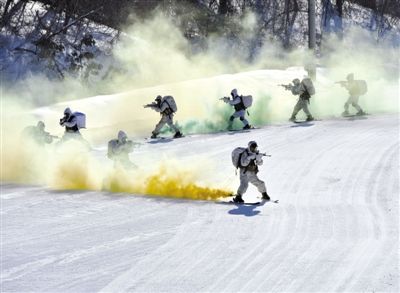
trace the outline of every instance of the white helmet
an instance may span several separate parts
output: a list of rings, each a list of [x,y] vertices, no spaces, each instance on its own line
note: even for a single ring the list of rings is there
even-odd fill
[[[66,114],[71,115],[72,113],[71,109],[68,107],[64,110],[64,116]]]
[[[354,75],[355,74],[351,73],[347,75],[346,79],[349,81],[353,81],[354,79]]]
[[[298,85],[296,84],[300,84],[300,79],[296,78],[294,80],[293,78],[293,82],[292,80],[293,84]]]
[[[125,132],[121,130],[118,132],[118,139],[119,141],[123,141],[127,139],[127,136]]]
[[[249,150],[254,149],[256,149],[258,146],[256,142],[254,141],[250,141],[248,144],[248,146]]]
[[[43,121],[38,121],[37,124],[37,128],[42,129],[46,128],[45,127],[45,125]]]

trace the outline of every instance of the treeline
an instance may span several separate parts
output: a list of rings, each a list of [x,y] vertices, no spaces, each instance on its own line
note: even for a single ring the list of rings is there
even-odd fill
[[[95,72],[102,66],[94,59],[107,46],[111,48],[126,24],[137,22],[152,16],[156,10],[166,15],[180,27],[188,39],[201,46],[209,35],[216,35],[227,39],[241,47],[246,46],[251,54],[263,45],[263,42],[273,40],[288,49],[306,44],[307,36],[307,20],[308,0],[302,0],[97,0],[1,0],[0,5],[0,40],[7,49],[10,60],[15,57],[15,52],[29,54],[48,60],[47,65],[61,77],[67,72],[79,72],[85,79],[89,72]],[[316,0],[316,8],[318,20],[317,33],[317,46],[326,34],[337,33],[340,37],[344,28],[343,21],[356,19],[361,14],[358,4],[370,9],[370,13],[364,15],[363,26],[375,33],[377,42],[393,29],[399,31],[400,7],[398,0]],[[251,36],[243,36],[243,20],[248,12],[252,12],[256,22],[251,32]],[[20,42],[11,41],[7,36],[20,38]],[[102,48],[97,43],[100,39],[103,43]]]

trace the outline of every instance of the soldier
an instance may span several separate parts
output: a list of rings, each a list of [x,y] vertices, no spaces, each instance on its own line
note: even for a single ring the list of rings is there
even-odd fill
[[[41,146],[52,143],[54,138],[59,138],[56,136],[50,135],[50,133],[45,131],[45,125],[43,121],[38,121],[37,125],[35,126],[29,126],[24,129],[22,135],[28,137],[37,144]]]
[[[244,126],[243,129],[249,129],[252,127],[251,126],[245,117],[246,111],[247,108],[251,106],[252,102],[252,96],[239,96],[237,92],[237,89],[233,89],[231,92],[232,100],[228,97],[221,98],[224,102],[234,107],[235,111],[230,117],[229,119],[229,123],[227,129],[230,130],[232,129],[233,122],[235,118],[239,118],[242,122]]]
[[[144,104],[144,108],[150,108],[160,113],[161,119],[152,132],[151,138],[157,138],[163,126],[166,124],[175,131],[174,138],[179,138],[183,136],[179,129],[174,125],[173,120],[174,113],[178,110],[174,98],[171,96],[166,96],[162,97],[158,95],[153,103],[145,105]]]
[[[131,162],[129,158],[129,153],[133,152],[133,146],[134,146],[132,141],[127,139],[127,135],[124,131],[120,130],[118,133],[118,138],[110,140],[108,144],[108,152],[107,154],[108,158],[114,161],[114,167],[121,166],[128,169],[133,168],[138,168],[135,164]]]
[[[258,190],[262,195],[262,199],[268,201],[271,199],[267,193],[266,187],[264,182],[258,178],[257,173],[259,172],[258,167],[264,163],[262,158],[265,154],[259,154],[257,143],[254,141],[250,141],[246,149],[241,148],[237,148],[233,151],[232,156],[232,160],[235,161],[234,165],[240,169],[240,185],[237,191],[236,195],[233,199],[234,202],[239,203],[243,203],[242,195],[247,191],[248,186],[249,182],[256,186]]]
[[[346,80],[348,81],[340,81],[335,83],[338,83],[343,87],[348,90],[349,94],[349,98],[348,99],[344,105],[344,111],[341,116],[348,116],[349,114],[349,106],[352,105],[357,111],[356,115],[360,116],[366,114],[359,105],[358,103],[359,97],[367,92],[367,86],[365,81],[363,80],[354,80],[354,75],[355,74],[351,73],[347,75]]]
[[[299,95],[299,98],[294,108],[291,116],[289,121],[296,121],[296,116],[300,110],[303,110],[307,116],[306,121],[313,121],[314,119],[309,110],[308,105],[310,102],[311,94],[312,96],[315,92],[312,82],[310,78],[306,77],[301,82],[297,78],[293,80],[293,84],[283,85],[286,90],[290,90],[293,95]]]
[[[86,116],[84,113],[78,112],[72,112],[70,108],[68,106],[64,111],[64,115],[60,120],[59,125],[65,127],[65,131],[63,136],[60,142],[58,143],[62,143],[67,141],[71,139],[76,139],[83,143],[83,144],[89,148],[90,148],[90,146],[88,142],[83,138],[79,130],[86,127]]]

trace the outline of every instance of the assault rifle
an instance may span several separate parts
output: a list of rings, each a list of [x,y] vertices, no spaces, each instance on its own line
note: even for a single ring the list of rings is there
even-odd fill
[[[61,137],[54,135],[52,135],[48,133],[46,135],[54,139],[58,139]]]
[[[273,156],[271,155],[264,153],[257,153],[260,155],[268,157],[269,157]]]
[[[146,108],[151,108],[159,106],[158,105],[158,103],[156,102],[152,102],[152,103],[144,105],[143,107]]]
[[[290,84],[280,84],[278,85],[285,88],[285,90],[291,90],[293,86],[293,85],[289,83]]]
[[[230,98],[228,97],[225,97],[218,99],[221,100],[225,102],[230,100]]]
[[[341,84],[339,85],[343,86],[347,85],[348,81],[336,81],[335,84]]]

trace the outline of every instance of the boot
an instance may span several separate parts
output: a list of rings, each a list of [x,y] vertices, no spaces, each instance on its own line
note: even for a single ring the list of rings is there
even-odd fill
[[[292,122],[296,120],[296,117],[295,116],[291,116],[289,119],[289,121],[293,121]]]
[[[153,139],[157,138],[157,134],[153,132],[152,133],[151,138]]]
[[[307,117],[306,121],[313,121],[314,119],[314,117],[310,115],[310,116]]]
[[[358,116],[362,116],[367,114],[362,110],[359,111],[355,114]]]
[[[183,136],[181,132],[179,131],[175,133],[174,138],[179,138]]]
[[[270,200],[270,198],[268,194],[266,193],[268,192],[263,192],[262,195],[262,199],[268,201]]]
[[[239,194],[238,194],[233,198],[233,202],[238,203],[244,203],[244,200],[243,200],[241,195]]]
[[[346,109],[342,114],[342,116],[348,116],[349,114],[349,113]]]
[[[251,129],[251,125],[249,124],[248,124],[244,126],[243,128],[244,129],[242,130]]]

